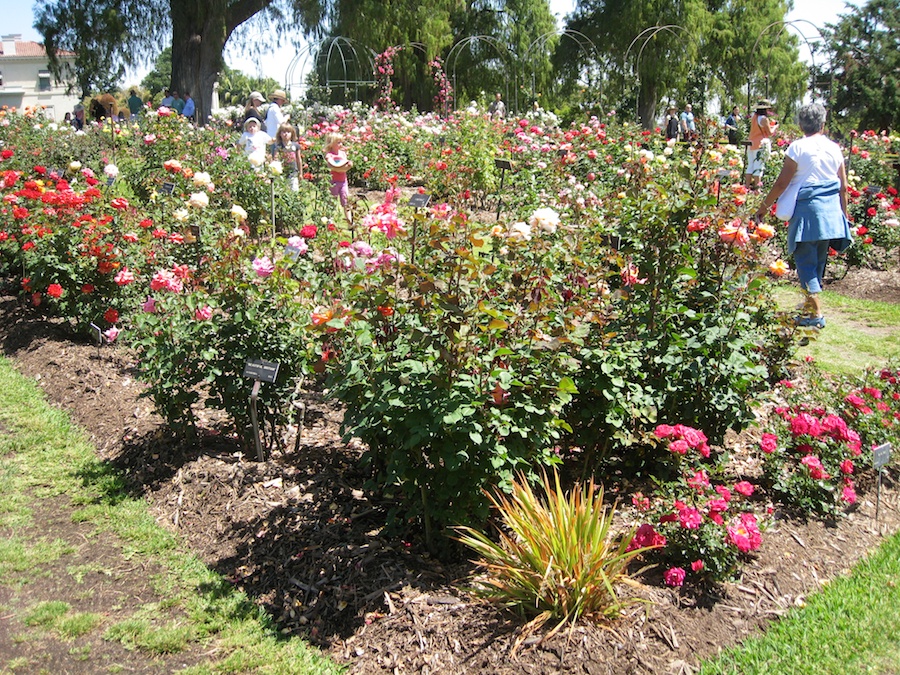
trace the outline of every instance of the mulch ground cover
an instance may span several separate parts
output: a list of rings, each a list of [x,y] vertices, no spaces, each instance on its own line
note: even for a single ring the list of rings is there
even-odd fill
[[[464,588],[474,566],[462,556],[449,563],[430,556],[417,538],[388,537],[383,528],[389,504],[376,500],[363,488],[367,476],[359,467],[360,445],[340,441],[341,410],[315,391],[308,396],[306,417],[296,452],[291,430],[286,430],[284,448],[262,464],[221,431],[221,419],[201,413],[201,439],[192,448],[176,443],[167,433],[135,377],[134,356],[125,349],[76,341],[57,323],[40,316],[11,295],[0,296],[0,341],[4,352],[89,434],[101,457],[123,471],[133,492],[147,499],[160,525],[177,532],[201,559],[267,610],[285,633],[304,637],[358,674],[405,673],[690,673],[703,658],[764,628],[837,575],[842,574],[900,524],[898,476],[889,468],[882,487],[879,528],[875,528],[874,472],[858,476],[859,501],[845,517],[832,522],[795,520],[776,512],[756,554],[737,580],[711,589],[670,589],[658,584],[658,572],[648,571],[634,597],[647,601],[632,605],[617,622],[597,625],[583,621],[545,641],[536,633],[514,649],[525,621],[470,596]],[[852,273],[831,287],[849,295],[900,301],[900,274]],[[36,510],[34,528],[40,531],[67,530],[65,499]],[[135,672],[164,672],[205,658],[198,653],[128,668]],[[54,672],[81,672],[77,655],[64,644],[47,667]],[[99,559],[96,565],[130,584],[126,563]],[[18,589],[18,602],[26,605],[48,595],[35,585]],[[79,591],[78,585],[55,584],[51,594],[57,600]],[[0,652],[11,648],[10,628],[0,616]],[[87,547],[78,555],[106,557],[107,547]],[[752,438],[740,435],[731,440],[735,454]],[[114,643],[95,644],[93,654],[103,656],[102,649],[122,649]],[[137,577],[129,595],[143,597]],[[0,585],[0,607],[11,591]]]

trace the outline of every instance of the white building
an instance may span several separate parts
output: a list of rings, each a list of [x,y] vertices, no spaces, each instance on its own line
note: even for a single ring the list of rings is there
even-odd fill
[[[0,35],[0,103],[0,107],[19,108],[43,106],[50,117],[61,121],[66,112],[71,112],[80,99],[76,96],[66,94],[65,84],[55,82],[49,68],[46,51],[40,43],[22,40],[20,34]],[[66,60],[75,56],[69,52],[60,52],[59,59]]]

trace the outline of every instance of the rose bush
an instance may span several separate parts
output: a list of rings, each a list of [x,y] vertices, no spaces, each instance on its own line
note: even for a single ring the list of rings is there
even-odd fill
[[[697,146],[668,144],[656,135],[594,118],[562,130],[540,115],[499,121],[467,112],[446,118],[355,109],[323,109],[307,119],[302,141],[309,173],[296,194],[271,162],[254,165],[233,146],[238,131],[223,123],[199,129],[177,116],[150,112],[137,124],[89,126],[80,133],[31,115],[0,113],[0,266],[28,302],[83,329],[94,323],[106,337],[134,347],[148,394],[173,428],[191,432],[199,405],[222,409],[248,445],[248,383],[241,374],[248,358],[279,362],[279,380],[260,391],[268,445],[273,446],[306,382],[324,375],[330,396],[346,404],[345,432],[365,440],[372,489],[393,500],[397,524],[420,523],[430,531],[483,518],[489,503],[480,489],[509,486],[515,471],[534,478],[542,465],[581,460],[587,475],[618,461],[621,470],[642,466],[679,485],[653,498],[658,508],[675,515],[691,504],[706,521],[662,535],[679,546],[668,575],[673,582],[690,578],[699,559],[710,579],[725,575],[756,540],[752,520],[734,506],[716,523],[712,487],[699,491],[687,482],[707,465],[692,470],[655,433],[660,424],[685,425],[706,435],[702,445],[682,437],[691,452],[718,444],[728,429],[740,430],[750,421],[754,397],[780,377],[792,350],[792,332],[775,311],[766,281],[780,269],[770,247],[778,228],[750,223],[746,192],[740,184],[740,156],[710,139]],[[841,435],[795,436],[790,425],[803,413],[837,429],[829,415],[791,402],[780,417],[763,487],[805,508],[833,512],[843,503],[852,433],[875,435],[852,402]],[[353,226],[345,225],[322,162],[316,160],[324,134],[344,132],[358,177],[392,189],[381,205],[361,201]],[[427,209],[412,209],[399,189],[427,191],[434,200]],[[877,205],[887,215],[896,206],[886,190]],[[514,162],[505,175],[493,162],[498,155]]]

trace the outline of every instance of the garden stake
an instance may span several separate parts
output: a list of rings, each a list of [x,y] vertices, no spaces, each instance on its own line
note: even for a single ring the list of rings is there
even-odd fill
[[[271,192],[271,214],[272,230],[271,241],[274,247],[276,232],[275,215],[275,192],[274,179],[270,178]],[[272,252],[274,258],[274,248]]]
[[[100,350],[102,343],[102,330],[95,323],[91,322],[89,326],[93,329],[97,331],[97,357],[98,361],[101,357],[100,354]]]
[[[501,167],[501,178],[498,193],[498,203],[497,207],[496,220],[500,221],[499,220],[501,212],[502,202],[502,194],[504,183],[506,169]]]
[[[885,443],[873,449],[873,465],[877,473],[876,505],[875,518],[875,531],[880,533],[878,525],[880,506],[880,498],[882,482],[883,469],[890,460],[891,452],[892,447],[890,443]]]
[[[498,200],[496,220],[499,220],[502,206],[502,195],[506,171],[512,168],[512,165],[510,161],[505,159],[494,159],[495,166],[501,170],[501,178],[498,193]]]
[[[254,436],[254,440],[257,453],[258,462],[265,462],[265,457],[264,452],[261,444],[259,430],[257,411],[257,403],[258,395],[261,383],[259,379],[255,379],[250,396],[250,410]]]

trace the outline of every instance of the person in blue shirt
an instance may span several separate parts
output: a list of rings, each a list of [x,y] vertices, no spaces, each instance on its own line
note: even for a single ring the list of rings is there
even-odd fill
[[[190,93],[186,91],[184,95],[184,104],[182,109],[181,114],[189,118],[193,118],[196,110],[195,103]]]
[[[682,139],[683,141],[690,142],[696,139],[696,124],[691,104],[686,104],[684,110],[680,116]]]

